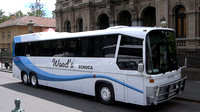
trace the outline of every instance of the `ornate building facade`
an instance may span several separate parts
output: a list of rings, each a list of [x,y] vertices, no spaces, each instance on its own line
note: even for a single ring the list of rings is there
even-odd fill
[[[100,29],[104,29],[111,26],[121,25],[134,26],[160,26],[161,20],[164,18],[167,23],[169,28],[172,28],[176,30],[176,36],[177,44],[179,52],[179,57],[181,58],[188,57],[189,65],[197,67],[200,67],[200,7],[200,0],[56,0],[56,11],[55,9],[56,17],[56,25],[57,31],[62,32],[64,31],[69,32],[76,32],[94,30]]]

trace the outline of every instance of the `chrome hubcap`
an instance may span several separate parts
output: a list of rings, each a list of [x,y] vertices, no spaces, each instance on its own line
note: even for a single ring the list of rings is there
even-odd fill
[[[101,96],[103,100],[107,101],[111,98],[111,94],[110,90],[106,87],[103,87],[101,90]]]
[[[31,79],[32,85],[36,85],[36,84],[37,80],[36,82],[36,77],[34,76],[33,75]]]
[[[28,77],[25,73],[23,76],[23,80],[25,84],[26,83],[28,82]]]

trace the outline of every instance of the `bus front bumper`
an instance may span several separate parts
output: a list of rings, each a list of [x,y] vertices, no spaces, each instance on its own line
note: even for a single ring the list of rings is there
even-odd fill
[[[187,77],[184,77],[184,78],[174,81],[173,82],[162,85],[155,87],[148,87],[146,88],[147,94],[147,98],[146,96],[147,101],[147,105],[154,105],[152,104],[157,105],[159,103],[161,103],[170,99],[177,96],[178,95],[182,93],[183,93],[184,90]]]

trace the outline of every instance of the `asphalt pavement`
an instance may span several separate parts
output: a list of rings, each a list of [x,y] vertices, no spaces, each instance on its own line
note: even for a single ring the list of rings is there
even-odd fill
[[[184,91],[182,94],[174,98],[180,100],[184,100],[193,102],[197,102],[200,103],[200,80],[187,80],[186,83]],[[12,71],[7,69],[1,69],[0,67],[0,71],[11,73],[12,73]]]

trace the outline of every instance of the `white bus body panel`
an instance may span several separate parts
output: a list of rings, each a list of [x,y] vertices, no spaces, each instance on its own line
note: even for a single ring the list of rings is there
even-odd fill
[[[95,96],[95,82],[101,80],[106,81],[112,84],[113,86],[116,101],[120,101],[130,103],[142,105],[147,105],[147,96],[148,92],[147,87],[155,87],[175,81],[181,79],[180,70],[176,70],[162,74],[148,76],[144,73],[140,73],[136,70],[120,70],[116,63],[117,59],[117,52],[114,58],[94,58],[62,57],[31,57],[27,55],[27,57],[17,57],[15,61],[19,59],[23,65],[28,67],[26,68],[32,68],[34,72],[39,72],[38,84],[57,88],[76,92],[90,95]],[[132,27],[128,27],[120,28],[115,27],[104,30],[83,32],[77,33],[36,33],[24,35],[16,36],[14,37],[15,43],[20,43],[27,42],[51,40],[56,39],[77,38],[93,36],[104,35],[119,34],[118,42],[122,36],[119,35],[125,35],[144,40],[143,43],[143,61],[146,62],[145,59],[146,57],[144,55],[146,50],[145,47],[145,40],[147,33],[153,30],[169,30],[173,31],[172,29],[164,28]],[[21,70],[13,62],[13,73],[15,78],[21,79]],[[153,78],[155,82],[150,84],[149,80],[151,78]],[[119,41],[115,51],[119,50]],[[144,69],[146,66],[144,63]],[[29,70],[25,71],[33,72]],[[153,95],[149,97],[154,97]]]
[[[143,76],[136,71],[131,72],[126,70],[119,70],[118,66],[116,64],[116,59],[114,58],[75,58],[51,57],[46,58],[44,57],[28,57],[28,58],[34,65],[35,66],[45,72],[57,75],[70,76],[83,75],[87,74],[96,75],[102,75],[107,77],[111,77],[116,80],[119,81],[123,82],[124,84],[131,85],[136,88],[142,91],[144,87],[143,82]],[[140,99],[144,99],[144,94],[136,91],[132,89],[128,88],[123,85],[116,82],[115,81],[104,78],[86,78],[84,79],[68,81],[54,81],[40,80],[39,78],[38,83],[41,85],[43,85],[61,89],[77,92],[94,96],[95,94],[95,82],[98,80],[102,80],[107,81],[113,84],[115,95],[115,100],[129,103],[133,103],[137,104],[144,105],[144,101]],[[53,67],[53,63],[52,60],[55,60],[54,59],[63,63],[70,59],[73,60],[73,68],[55,67],[55,64]],[[17,66],[14,66],[15,71],[14,74],[15,78],[17,75],[19,78],[22,76],[18,76],[21,72],[18,68]],[[88,67],[92,67],[92,69],[90,68]],[[83,67],[86,66],[86,68]],[[135,75],[132,74],[137,74]]]

